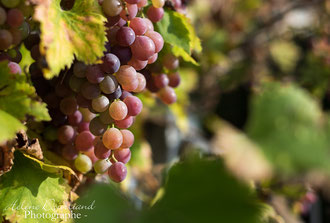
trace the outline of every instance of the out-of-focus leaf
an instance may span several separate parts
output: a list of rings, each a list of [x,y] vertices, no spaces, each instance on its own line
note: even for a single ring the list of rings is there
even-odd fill
[[[35,11],[34,18],[41,23],[41,52],[45,54],[49,69],[44,69],[44,74],[46,78],[51,78],[59,74],[60,70],[70,66],[75,56],[79,60],[89,64],[94,63],[102,56],[105,49],[104,45],[106,40],[104,23],[106,18],[102,14],[100,6],[96,0],[76,0],[72,9],[68,11],[62,10],[60,4],[62,0],[46,0],[44,1],[36,0],[37,4]]]
[[[16,134],[19,130],[25,130],[25,126],[18,120],[4,111],[0,110],[0,124],[1,122],[0,129],[0,144],[1,144],[7,140],[10,139],[14,138]]]
[[[279,66],[284,72],[290,72],[294,69],[299,58],[300,52],[299,48],[293,43],[292,42],[284,41],[278,40],[280,41],[274,41],[270,46],[270,52],[273,59]]]
[[[233,222],[256,223],[260,222],[259,220],[261,208],[255,195],[247,186],[241,183],[228,173],[220,160],[193,159],[188,161],[181,162],[173,166],[170,170],[164,188],[164,194],[151,208],[145,212],[140,222],[148,223],[155,222],[159,223],[166,222],[196,223],[199,222]]]
[[[71,213],[66,203],[68,200],[70,187],[66,184],[62,178],[54,174],[47,173],[40,168],[34,161],[23,156],[20,152],[16,152],[13,169],[9,172],[0,177],[0,215],[11,222],[30,223],[39,222],[37,223],[50,222],[70,222],[70,219],[66,219],[69,221],[61,221],[61,215]],[[34,217],[40,215],[45,217]],[[51,221],[53,217],[55,221]]]
[[[278,170],[283,171],[282,173],[291,173],[302,172],[311,169],[317,169],[322,168],[329,172],[329,145],[327,142],[325,132],[321,125],[321,110],[311,96],[306,92],[295,85],[289,84],[283,86],[279,83],[273,83],[271,84],[266,84],[258,94],[253,97],[249,120],[247,126],[248,135],[259,144],[267,156],[273,163]]]

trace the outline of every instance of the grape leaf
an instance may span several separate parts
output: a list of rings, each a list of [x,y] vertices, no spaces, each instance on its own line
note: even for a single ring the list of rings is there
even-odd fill
[[[0,129],[0,144],[1,144],[7,140],[15,137],[16,132],[17,132],[20,130],[24,130],[25,128],[25,126],[15,118],[7,113],[1,110],[0,111],[0,124],[1,122]]]
[[[192,51],[201,52],[202,49],[200,40],[197,36],[194,28],[191,24],[188,18],[181,14],[170,10],[165,10],[164,16],[162,20],[155,24],[155,29],[164,37],[164,42],[172,46],[172,53],[177,57],[181,56],[184,61],[197,65],[198,63],[190,56]]]
[[[105,18],[102,14],[98,1],[92,0],[76,0],[72,9],[68,11],[62,10],[60,4],[61,0],[46,0],[42,1],[37,1],[34,18],[41,23],[41,50],[46,56],[46,58],[49,68],[44,70],[45,77],[49,79],[59,74],[60,70],[70,66],[75,56],[79,60],[89,64],[94,63],[102,56],[105,49],[105,43],[106,39],[104,21],[105,23]]]
[[[9,172],[0,177],[0,215],[11,222],[29,223],[34,222],[60,222],[63,214],[68,214],[70,210],[68,208],[65,204],[69,197],[69,193],[70,187],[66,184],[62,178],[54,174],[47,173],[40,168],[34,161],[23,156],[20,152],[16,152],[13,169]],[[41,217],[33,217],[33,213],[36,216],[45,215]],[[53,216],[55,216],[54,221],[50,221]]]
[[[50,117],[45,103],[40,102],[36,94],[34,87],[27,82],[25,75],[16,75],[10,74],[7,66],[7,62],[2,62],[0,65],[0,109],[6,112],[21,121],[25,120],[26,115],[33,116],[36,121],[49,121]]]
[[[306,92],[297,86],[290,84],[284,86],[279,83],[270,83],[263,86],[262,91],[253,97],[247,128],[248,135],[260,145],[268,158],[281,173],[290,174],[298,172],[303,173],[309,169],[317,169],[322,168],[326,171],[330,171],[329,160],[329,145],[327,141],[326,132],[322,123],[322,113],[320,108],[311,96]]]

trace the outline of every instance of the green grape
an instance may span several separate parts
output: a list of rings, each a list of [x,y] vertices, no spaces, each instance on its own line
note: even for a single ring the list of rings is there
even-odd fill
[[[75,168],[79,171],[83,173],[85,173],[89,172],[92,168],[92,162],[90,158],[86,155],[82,154],[79,154],[77,158],[76,158],[74,162]]]
[[[94,165],[94,169],[96,173],[101,174],[105,173],[109,168],[111,166],[111,162],[106,159],[102,159],[97,161],[96,161]]]

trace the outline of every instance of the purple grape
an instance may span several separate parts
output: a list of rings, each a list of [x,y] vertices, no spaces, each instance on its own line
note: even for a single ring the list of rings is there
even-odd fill
[[[93,143],[94,137],[91,132],[87,131],[82,131],[84,132],[79,133],[76,138],[75,141],[75,148],[79,151],[87,151],[92,149],[93,147]]]
[[[102,141],[103,140],[98,140],[95,146],[94,147],[94,152],[95,156],[99,159],[105,159],[109,158],[109,157],[111,154],[111,150],[110,150],[106,147],[104,145]]]
[[[106,73],[108,74],[112,74],[118,71],[118,70],[120,66],[120,62],[119,58],[115,55],[111,53],[107,53],[103,58],[103,64],[100,65],[102,70]]]
[[[131,158],[131,152],[129,148],[122,148],[124,149],[114,150],[113,154],[114,152],[114,157],[115,157],[117,161],[122,162],[124,164],[128,163],[128,162]]]
[[[117,162],[113,164],[109,167],[108,174],[111,180],[118,183],[123,181],[126,178],[127,174],[127,169],[125,165],[121,162]]]
[[[92,119],[89,125],[89,129],[91,133],[95,136],[99,136],[101,135],[107,130],[108,126],[107,124],[103,124],[99,117],[96,117]]]
[[[142,110],[143,105],[141,101],[138,97],[134,96],[129,96],[124,99],[124,103],[126,104],[128,111],[128,115],[131,116],[135,116],[139,114]]]
[[[68,121],[71,126],[78,126],[79,124],[80,122],[81,124],[82,119],[82,115],[80,111],[78,110],[76,111],[72,114],[68,116]]]
[[[112,48],[112,53],[116,55],[119,58],[120,62],[122,65],[127,64],[127,62],[131,59],[132,55],[132,53],[130,47],[115,46],[113,47]]]
[[[118,45],[124,46],[128,46],[132,45],[135,40],[135,35],[134,30],[129,27],[121,27],[118,31],[116,35],[116,41],[120,44]]]
[[[89,82],[93,84],[97,84],[101,82],[104,78],[104,73],[101,69],[100,65],[90,65],[92,66],[88,66],[86,72],[86,77]]]
[[[75,148],[73,144],[66,144],[62,149],[62,154],[63,158],[69,161],[75,160],[78,156],[78,152]]]
[[[58,141],[62,144],[68,144],[69,142],[73,142],[74,139],[76,135],[76,133],[73,127],[68,125],[65,125],[60,128],[59,128],[57,133],[58,139]]]
[[[8,65],[9,69],[11,74],[21,74],[22,72],[21,67],[19,66],[20,65],[14,62],[9,62]]]

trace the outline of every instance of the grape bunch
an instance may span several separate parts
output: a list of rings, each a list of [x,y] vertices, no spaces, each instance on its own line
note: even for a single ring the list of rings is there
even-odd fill
[[[19,50],[20,43],[29,35],[30,30],[30,26],[26,20],[31,17],[31,7],[25,6],[24,1],[16,0],[1,0],[0,3],[0,61],[7,61],[9,69],[12,74],[21,74],[22,70],[18,64],[21,60],[22,56]]]
[[[134,142],[134,135],[129,129],[134,122],[136,116],[140,114],[143,106],[142,101],[135,95],[146,90],[153,92],[166,104],[172,104],[177,100],[173,88],[178,86],[180,82],[180,77],[177,71],[179,60],[171,54],[167,54],[159,60],[158,56],[164,45],[163,37],[154,30],[154,24],[162,19],[164,14],[164,0],[153,0],[146,10],[147,19],[137,16],[147,5],[147,0],[104,0],[99,2],[106,16],[107,37],[106,50],[100,64],[87,65],[79,61],[75,61],[70,69],[65,70],[56,78],[49,81],[44,79],[42,73],[42,68],[47,67],[47,63],[40,51],[40,36],[38,32],[33,31],[24,42],[25,47],[31,51],[31,57],[36,61],[29,66],[30,77],[38,94],[48,106],[52,121],[44,132],[46,138],[56,131],[56,138],[57,144],[55,150],[78,171],[84,174],[93,171],[98,174],[108,174],[111,180],[115,182],[121,182],[126,178],[127,172],[126,165],[131,157],[130,149]],[[166,73],[158,72],[151,72],[151,65],[157,68],[157,64],[161,66]],[[51,127],[55,126],[57,130]]]

